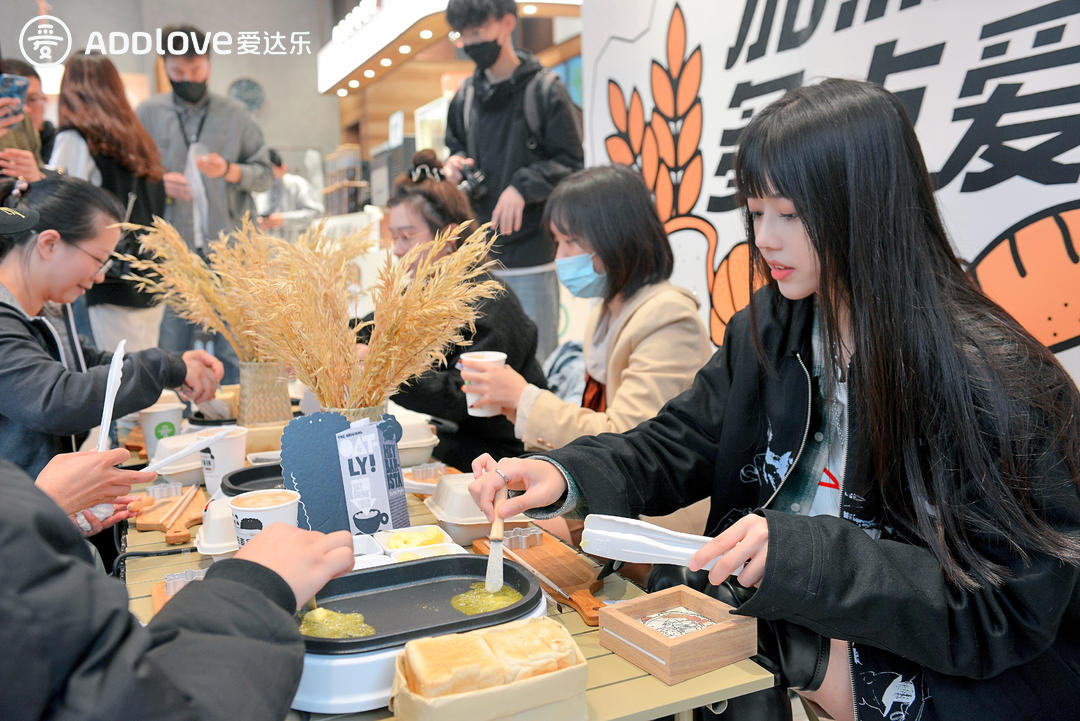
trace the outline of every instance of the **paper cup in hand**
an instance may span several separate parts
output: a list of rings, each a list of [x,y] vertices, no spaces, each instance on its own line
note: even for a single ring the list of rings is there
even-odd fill
[[[494,351],[476,351],[461,354],[460,359],[500,366],[506,365],[506,353]],[[480,396],[466,392],[466,401],[468,414],[475,417],[491,417],[501,414],[501,409],[497,406],[487,406],[474,408],[473,405]],[[467,380],[464,385],[470,385]]]
[[[297,491],[283,489],[270,489],[246,492],[229,499],[229,506],[232,514],[238,545],[242,547],[261,530],[272,523],[280,522],[297,527],[297,514],[300,495]]]
[[[215,442],[200,452],[204,477],[208,494],[212,496],[219,491],[222,479],[225,474],[243,467],[246,455],[246,439],[248,432],[247,428],[238,426],[223,438]],[[196,433],[198,439],[208,438],[223,430],[221,428],[213,428]]]
[[[179,403],[158,403],[139,412],[139,421],[143,432],[148,458],[154,457],[158,443],[161,438],[172,436],[178,434],[180,428],[184,406]]]

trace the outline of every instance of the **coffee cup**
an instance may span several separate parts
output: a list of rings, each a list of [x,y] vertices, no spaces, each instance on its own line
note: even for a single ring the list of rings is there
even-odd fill
[[[461,354],[460,359],[500,366],[506,365],[506,353],[495,351],[474,351]],[[475,394],[471,394],[466,391],[466,401],[468,415],[476,417],[491,417],[501,414],[501,409],[496,406],[489,406],[474,408],[473,404],[480,398]],[[465,381],[465,387],[471,384]]]
[[[161,438],[172,436],[178,434],[180,428],[184,406],[179,403],[170,403],[166,402],[153,405],[139,412],[139,422],[143,432],[148,458],[152,458],[156,452],[158,443]]]
[[[381,512],[377,509],[371,509],[364,511],[359,511],[353,514],[353,523],[359,532],[365,534],[372,534],[378,531],[381,525],[389,522],[389,515],[385,512]]]
[[[298,492],[286,489],[268,489],[245,492],[229,499],[229,507],[232,514],[238,545],[242,547],[261,530],[272,523],[280,522],[297,527],[297,513],[300,496]]]
[[[218,493],[224,474],[243,468],[245,460],[247,428],[238,425],[234,430],[202,450],[200,454],[207,491],[211,497]],[[221,432],[223,428],[213,428],[196,434],[199,439],[207,438]]]

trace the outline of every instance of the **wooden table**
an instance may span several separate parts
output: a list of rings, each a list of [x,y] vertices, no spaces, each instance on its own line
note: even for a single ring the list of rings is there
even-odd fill
[[[549,603],[548,615],[564,624],[574,637],[587,661],[587,688],[586,697],[590,721],[641,721],[674,714],[677,721],[689,721],[694,708],[771,687],[774,683],[774,676],[752,661],[745,660],[672,686],[666,684],[601,646],[596,628],[586,626],[576,612],[562,610]],[[189,548],[190,552],[170,556],[128,559],[126,576],[131,612],[146,624],[152,616],[151,587],[167,574],[208,567],[211,558],[199,555],[190,543],[173,548]],[[309,718],[315,721],[380,721],[394,718],[387,708],[364,712],[334,715],[289,713],[285,721],[298,721]],[[610,601],[624,600],[642,595],[641,589],[618,576],[609,576],[596,597]],[[127,535],[128,551],[154,551],[166,549],[163,532],[141,532],[131,527]],[[413,525],[435,523],[434,519],[424,505],[410,494],[409,511]]]

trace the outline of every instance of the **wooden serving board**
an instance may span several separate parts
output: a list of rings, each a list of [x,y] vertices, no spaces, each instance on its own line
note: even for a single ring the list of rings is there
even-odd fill
[[[166,543],[172,545],[185,543],[191,540],[190,526],[201,524],[202,516],[202,511],[209,500],[204,489],[200,488],[185,509],[169,527],[165,528],[163,522],[166,515],[183,499],[187,489],[181,495],[162,500],[148,510],[139,513],[136,517],[136,528],[140,531],[164,531]]]
[[[577,611],[588,626],[597,626],[599,622],[598,611],[604,604],[592,594],[603,586],[603,581],[596,578],[601,568],[587,557],[568,546],[546,531],[542,531],[540,544],[528,548],[511,550],[504,547],[504,559],[515,560],[510,554],[517,555],[526,563],[559,587],[568,597],[542,580],[540,584],[554,600],[569,605]],[[485,537],[473,541],[472,547],[478,554],[487,555],[489,550],[489,541]]]

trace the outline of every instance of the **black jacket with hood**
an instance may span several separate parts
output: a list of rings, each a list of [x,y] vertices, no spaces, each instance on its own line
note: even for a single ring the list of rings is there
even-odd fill
[[[30,318],[7,289],[0,286],[0,454],[34,477],[54,455],[75,450],[85,434],[100,423],[111,353],[98,350],[76,334],[69,306],[47,303],[39,316]],[[113,418],[149,407],[158,399],[163,389],[180,386],[186,376],[186,366],[178,354],[158,349],[149,349],[124,355],[122,380],[115,402]]]
[[[105,576],[92,562],[88,547],[72,521],[16,467],[0,459],[0,567],[4,571],[0,591],[0,658],[0,716],[4,721],[75,720],[261,721],[283,718],[299,683],[305,650],[295,619],[296,598],[286,581],[266,567],[244,560],[228,559],[212,565],[204,580],[182,588],[145,628],[128,610],[128,594],[122,583]]]
[[[757,508],[769,522],[768,562],[758,590],[737,611],[744,615],[795,622],[824,636],[870,647],[920,665],[940,719],[1080,719],[1080,569],[1044,554],[1032,553],[1028,564],[1011,551],[1001,532],[985,531],[974,537],[983,552],[1013,572],[1002,585],[967,591],[949,582],[931,551],[894,531],[871,478],[856,477],[855,466],[859,403],[853,395],[849,404],[849,442],[840,517],[795,515],[769,509],[767,505],[798,460],[809,431],[813,300],[788,301],[768,286],[753,296],[760,338],[775,375],[764,372],[752,345],[749,313],[745,309],[731,318],[722,347],[698,374],[691,388],[665,405],[657,417],[626,433],[584,438],[546,455],[565,467],[582,494],[588,512],[634,517],[640,514],[661,515],[710,495],[713,501],[707,531],[711,536]],[[1046,519],[1061,532],[1080,533],[1080,494],[1057,457],[1034,483]],[[864,529],[880,529],[880,539],[868,535]]]
[[[528,82],[543,68],[533,55],[524,51],[517,51],[521,62],[508,80],[497,83],[490,82],[483,71],[474,72],[473,132],[478,144],[473,159],[486,175],[487,192],[483,198],[470,200],[479,222],[488,222],[500,195],[507,186],[514,186],[525,200],[521,228],[516,232],[499,237],[491,255],[509,268],[531,267],[553,262],[555,247],[540,225],[544,204],[557,183],[583,166],[584,158],[582,143],[570,97],[561,82],[553,82],[537,149],[531,150],[526,146],[529,134],[524,111],[524,95]],[[464,120],[464,91],[460,88],[449,106],[445,141],[451,153],[470,157]]]

